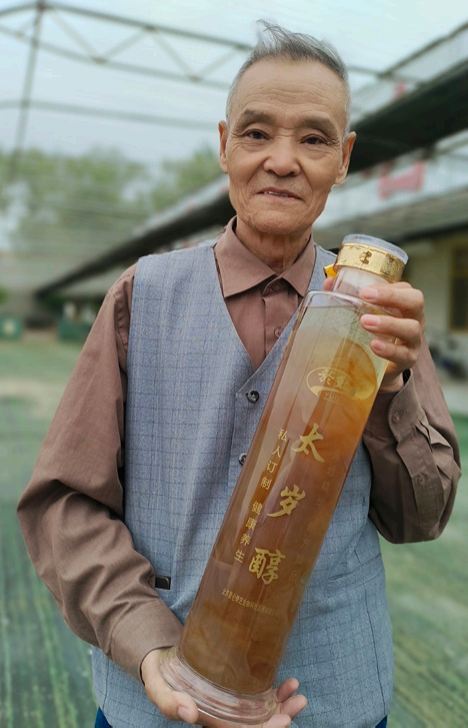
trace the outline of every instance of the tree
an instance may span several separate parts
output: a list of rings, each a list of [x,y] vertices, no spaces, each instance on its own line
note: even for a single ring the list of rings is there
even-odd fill
[[[220,173],[217,155],[206,145],[184,161],[163,160],[158,176],[143,163],[131,161],[115,149],[106,150],[97,148],[77,157],[47,153],[33,148],[22,153],[15,185],[8,184],[6,177],[9,155],[0,151],[0,204],[4,210],[15,202],[16,227],[11,236],[11,243],[15,250],[69,256],[76,259],[88,258],[130,237],[135,229],[151,216],[216,178]]]
[[[179,161],[169,160],[164,160],[162,164],[162,178],[152,191],[151,198],[154,210],[158,211],[176,202],[184,196],[194,192],[212,181],[221,175],[218,157],[209,146],[204,146],[186,160]]]

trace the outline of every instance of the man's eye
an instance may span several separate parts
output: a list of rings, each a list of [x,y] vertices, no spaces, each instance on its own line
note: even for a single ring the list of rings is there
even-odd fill
[[[324,140],[321,138],[316,136],[313,136],[309,137],[305,140],[306,144],[311,145],[316,145],[324,143]]]
[[[264,134],[260,131],[256,130],[249,130],[246,135],[251,138],[254,139],[258,140],[264,138]]]

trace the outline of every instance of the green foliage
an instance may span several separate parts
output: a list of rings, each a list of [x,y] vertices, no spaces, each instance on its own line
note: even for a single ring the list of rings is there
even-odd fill
[[[151,198],[154,210],[159,211],[176,202],[182,197],[192,193],[220,176],[220,170],[218,157],[209,146],[205,146],[194,153],[192,157],[182,161],[165,160],[162,164],[162,178],[157,185],[153,188]]]
[[[32,149],[22,152],[14,185],[8,183],[10,156],[0,150],[0,208],[4,210],[15,200],[17,225],[9,240],[16,250],[65,255],[72,249],[75,258],[79,248],[92,245],[96,252],[128,239],[136,228],[156,212],[164,209],[217,177],[220,173],[217,155],[208,147],[203,147],[186,160],[178,161],[164,160],[157,176],[143,163],[129,160],[116,149],[94,149],[76,158]]]
[[[8,301],[9,295],[9,294],[6,288],[0,286],[0,306],[1,306]]]

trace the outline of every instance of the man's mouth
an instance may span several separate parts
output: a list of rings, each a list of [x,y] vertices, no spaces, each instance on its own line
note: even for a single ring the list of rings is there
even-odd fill
[[[260,190],[260,194],[265,195],[282,198],[288,199],[299,199],[298,196],[288,191],[284,191],[271,189]]]

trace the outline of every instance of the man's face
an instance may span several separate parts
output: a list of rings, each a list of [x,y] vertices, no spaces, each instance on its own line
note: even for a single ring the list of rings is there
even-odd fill
[[[345,136],[346,118],[345,110],[346,92],[341,79],[327,67],[318,62],[264,61],[255,64],[247,70],[241,79],[233,100],[228,127],[224,121],[220,125],[220,162],[222,170],[229,175],[231,201],[238,216],[238,225],[247,226],[251,233],[298,237],[304,234],[323,211],[331,187],[345,180],[355,133]]]

